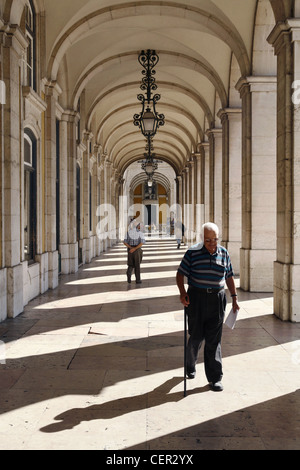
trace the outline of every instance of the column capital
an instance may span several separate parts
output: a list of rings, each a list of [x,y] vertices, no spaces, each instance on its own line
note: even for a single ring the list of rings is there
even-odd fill
[[[210,145],[210,143],[205,141],[205,142],[198,143],[197,146],[197,154],[203,154],[204,152],[204,155],[206,151],[209,151]]]
[[[238,81],[235,87],[242,97],[246,91],[253,92],[276,92],[277,86],[277,76],[250,76],[246,77],[241,77]]]
[[[215,137],[222,137],[222,135],[223,129],[221,128],[210,128],[212,129],[208,129],[205,133],[208,137],[208,138]]]
[[[285,22],[281,22],[277,23],[269,35],[267,39],[268,43],[272,45],[274,48],[275,55],[278,55],[281,49],[285,44],[300,40],[300,18],[289,18]]]
[[[69,122],[74,123],[76,122],[76,119],[79,119],[79,114],[74,110],[64,110],[62,114],[61,115],[61,121]]]
[[[83,140],[87,142],[90,142],[91,141],[93,137],[93,133],[91,131],[85,130],[82,133],[83,136]]]
[[[194,155],[196,163],[201,162],[201,161],[203,157],[203,153],[199,152],[195,153]]]
[[[217,115],[221,121],[222,125],[224,121],[233,117],[233,118],[236,117],[241,118],[242,112],[242,108],[223,108],[218,111]]]
[[[43,79],[42,81],[44,89],[45,95],[48,96],[53,96],[56,100],[61,95],[62,91],[61,87],[59,85],[56,80],[51,80]]]
[[[101,164],[103,168],[104,167],[105,161],[107,157],[107,154],[103,153],[100,155],[100,166]]]
[[[190,158],[192,158],[188,161],[188,165],[192,167],[193,167],[193,166],[195,162],[193,153]]]
[[[109,160],[109,156],[107,154],[105,157],[105,164],[107,168],[110,168],[112,164],[113,163]]]
[[[100,151],[100,146],[101,148],[100,144],[94,144],[94,153],[98,154]]]

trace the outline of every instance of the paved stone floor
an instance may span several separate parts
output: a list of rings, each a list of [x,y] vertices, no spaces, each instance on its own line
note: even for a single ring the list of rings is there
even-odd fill
[[[30,302],[20,317],[0,323],[1,356],[0,375],[0,449],[57,449],[140,450],[251,449],[300,449],[300,324],[283,323],[272,314],[272,295],[239,292],[241,311],[234,331],[224,326],[223,343],[224,371],[224,392],[216,393],[209,390],[204,373],[202,352],[199,361],[196,380],[187,380],[187,397],[183,397],[183,314],[175,282],[175,272],[185,249],[176,250],[176,242],[169,240],[149,240],[145,248],[142,269],[143,284],[126,283],[126,253],[123,245],[117,245],[72,275],[61,276],[59,286]]]

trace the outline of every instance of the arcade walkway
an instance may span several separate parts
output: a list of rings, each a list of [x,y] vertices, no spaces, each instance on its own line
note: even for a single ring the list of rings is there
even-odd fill
[[[126,283],[126,253],[123,245],[118,245],[80,269],[78,273],[61,277],[59,287],[40,296],[30,303],[20,317],[0,323],[0,336],[2,351],[0,370],[0,449],[151,449],[155,450],[230,449],[300,449],[300,324],[283,323],[272,315],[272,295],[239,293],[241,310],[236,328],[232,331],[224,327],[223,345],[224,367],[224,393],[215,393],[209,390],[203,371],[202,356],[198,366],[196,379],[188,382],[188,396],[183,398],[183,314],[178,299],[175,277],[176,269],[185,249],[177,250],[173,240],[150,240],[145,248],[142,269],[143,284]]]

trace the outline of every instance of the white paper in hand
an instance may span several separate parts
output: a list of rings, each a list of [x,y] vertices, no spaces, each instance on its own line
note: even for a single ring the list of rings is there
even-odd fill
[[[232,308],[229,313],[225,321],[225,325],[229,327],[230,329],[234,329],[237,318],[238,311],[233,312],[233,308]]]

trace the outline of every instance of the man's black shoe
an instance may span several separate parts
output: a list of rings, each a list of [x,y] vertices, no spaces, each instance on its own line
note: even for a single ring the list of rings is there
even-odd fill
[[[192,372],[187,371],[187,377],[190,379],[194,379],[196,375],[196,371],[192,371]]]
[[[221,381],[217,381],[219,382],[212,383],[212,382],[209,384],[212,391],[216,391],[216,392],[220,391],[224,391],[222,390],[224,389],[222,384]]]
[[[128,283],[131,283],[131,277],[129,276],[127,276],[127,279]]]
[[[143,282],[141,280],[137,280],[136,283],[137,284],[141,284]]]

